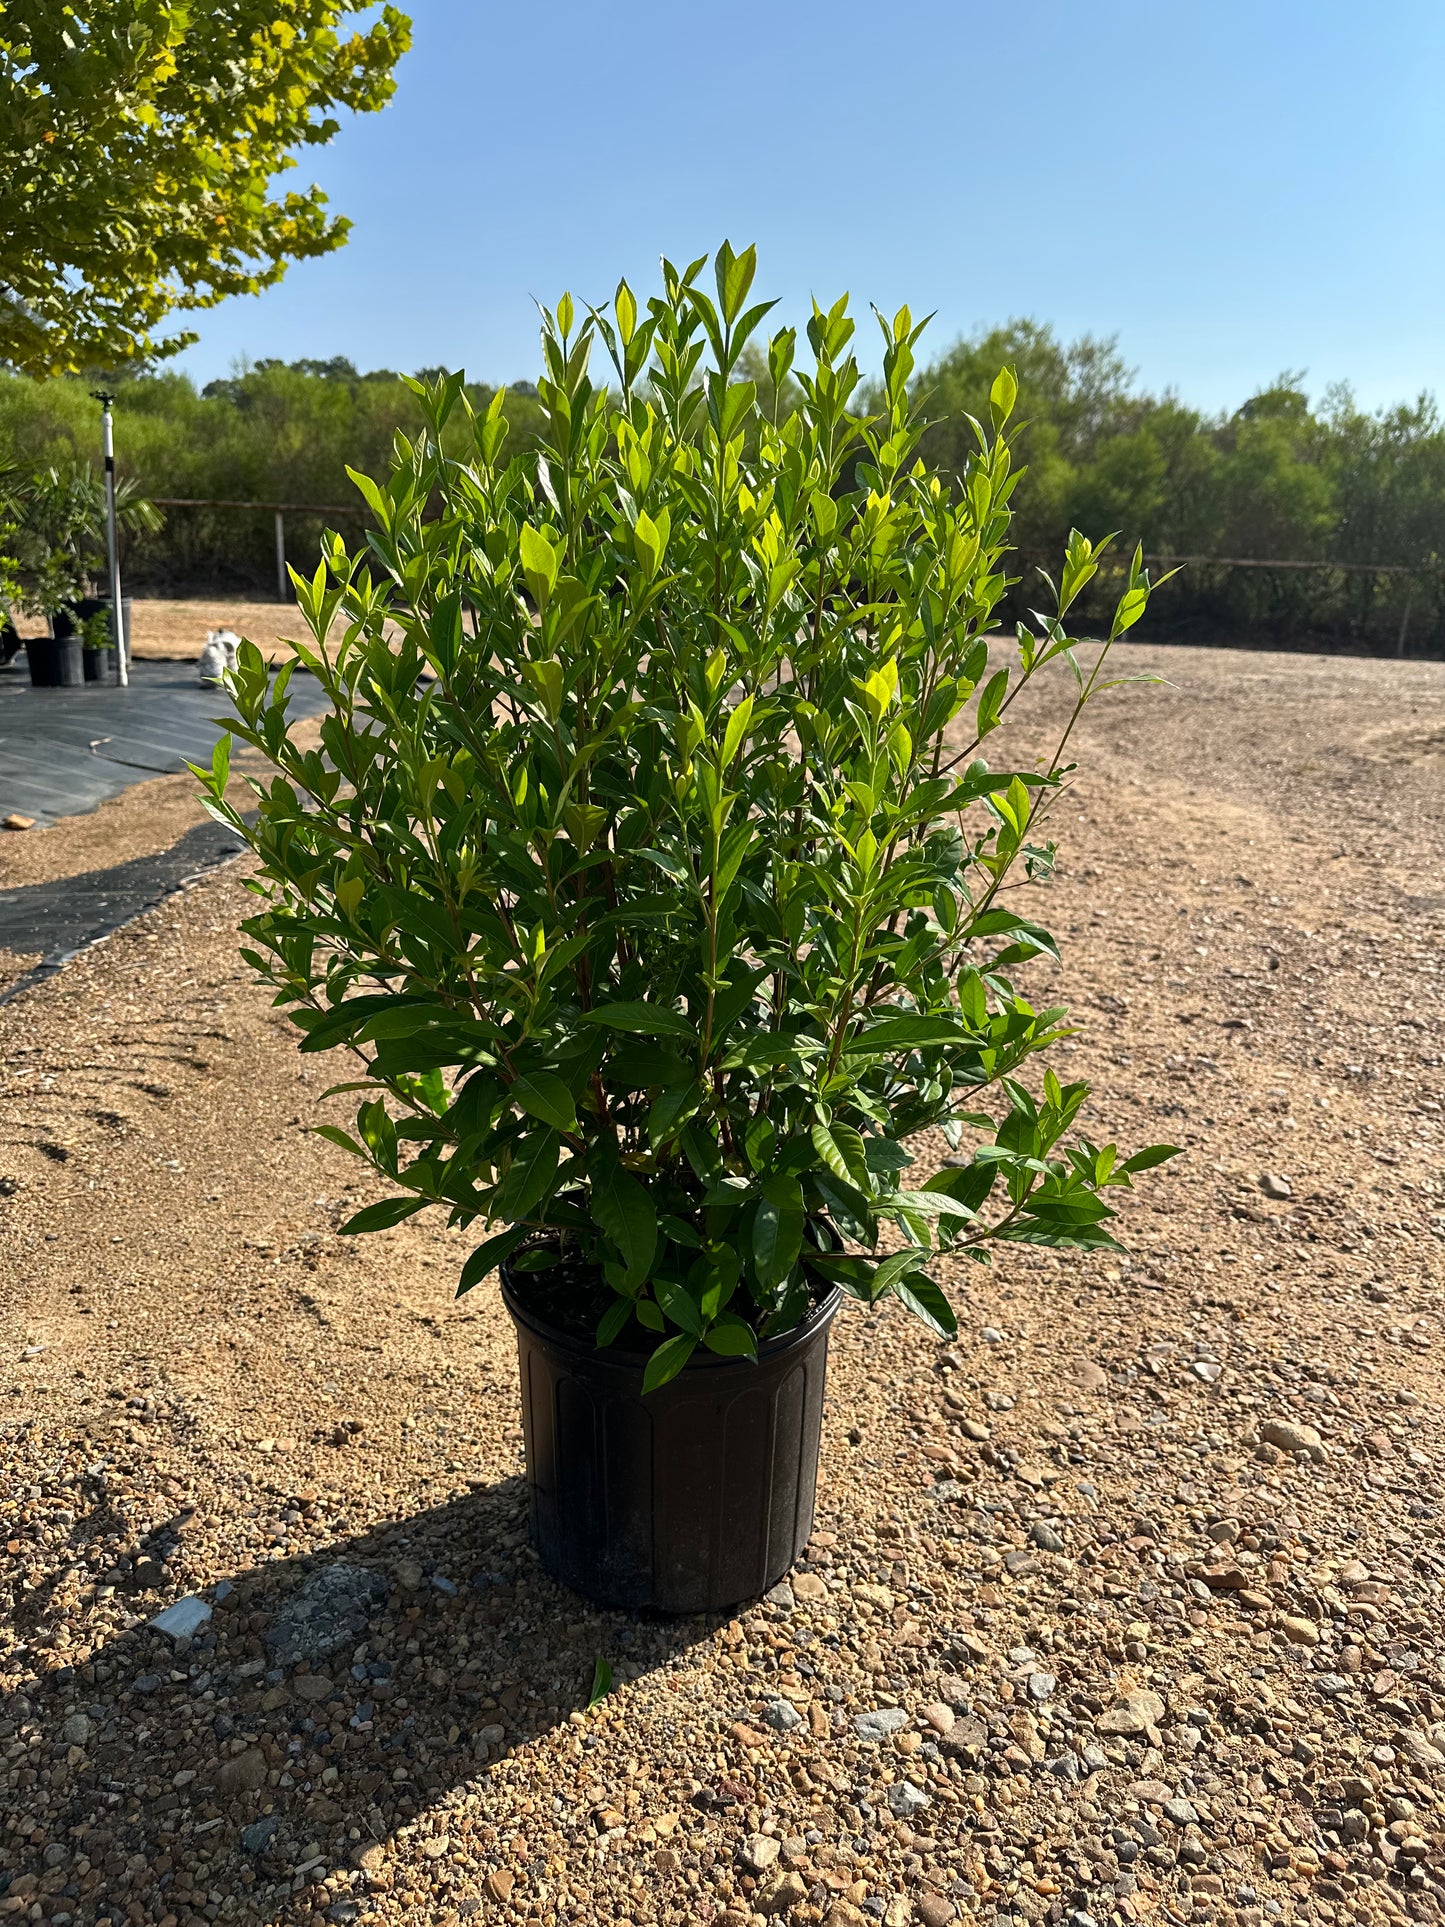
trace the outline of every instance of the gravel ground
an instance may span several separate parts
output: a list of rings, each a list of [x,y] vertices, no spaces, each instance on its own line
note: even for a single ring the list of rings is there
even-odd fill
[[[589,1610],[540,1574],[526,1544],[513,1344],[491,1286],[452,1300],[464,1240],[415,1222],[356,1246],[334,1228],[365,1190],[349,1163],[306,1130],[331,1071],[305,1064],[234,958],[245,898],[234,870],[183,893],[0,1014],[0,1383],[8,1607],[0,1631],[0,1917],[63,1922],[676,1922],[1091,1922],[1435,1919],[1445,1883],[1445,1559],[1438,1542],[1442,1463],[1441,882],[1445,666],[1135,648],[1130,663],[1173,678],[1090,718],[1053,911],[1081,1033],[1067,1062],[1097,1079],[1093,1130],[1187,1147],[1125,1202],[1126,1259],[1017,1253],[955,1282],[963,1333],[946,1349],[901,1315],[845,1311],[836,1324],[816,1534],[791,1582],[731,1621],[638,1622]],[[173,1602],[199,1597],[211,1615],[168,1634],[149,1623]],[[611,1662],[613,1691],[587,1710],[596,1659]]]

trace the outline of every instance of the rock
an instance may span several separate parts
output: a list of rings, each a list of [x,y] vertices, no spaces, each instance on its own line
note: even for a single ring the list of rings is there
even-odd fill
[[[854,1583],[852,1590],[855,1598],[882,1611],[892,1612],[895,1602],[894,1595],[888,1588],[869,1582],[860,1581]]]
[[[777,1837],[761,1833],[748,1835],[739,1848],[738,1856],[742,1865],[755,1874],[762,1874],[768,1871],[778,1859],[781,1849],[781,1843]]]
[[[868,1917],[849,1902],[840,1898],[834,1900],[823,1920],[822,1927],[873,1927]]]
[[[961,1428],[965,1434],[971,1441],[979,1443],[985,1442],[991,1438],[991,1430],[984,1422],[971,1418],[963,1420]]]
[[[212,1607],[197,1596],[188,1596],[176,1601],[149,1621],[151,1629],[165,1634],[174,1640],[190,1637],[212,1617]]]
[[[1217,1520],[1207,1528],[1209,1538],[1217,1545],[1231,1545],[1238,1539],[1241,1529],[1240,1523],[1237,1519]]]
[[[1102,1395],[1108,1392],[1110,1384],[1107,1372],[1095,1362],[1082,1358],[1070,1362],[1069,1377],[1076,1388],[1090,1395]]]
[[[1035,1547],[1048,1552],[1056,1553],[1064,1551],[1065,1542],[1062,1536],[1055,1527],[1045,1521],[1037,1521],[1031,1529],[1030,1536],[1031,1542]]]
[[[147,1696],[157,1691],[163,1683],[159,1674],[147,1673],[137,1677],[133,1683],[133,1692]]]
[[[488,1892],[494,1900],[504,1903],[509,1902],[516,1880],[515,1872],[507,1868],[500,1868],[488,1873],[485,1884]]]
[[[1103,1734],[1121,1737],[1132,1737],[1146,1732],[1149,1727],[1157,1725],[1164,1715],[1165,1704],[1158,1694],[1145,1690],[1137,1690],[1124,1696],[1095,1720],[1096,1730]]]
[[[328,1699],[335,1690],[334,1683],[327,1675],[309,1673],[293,1678],[292,1689],[296,1695],[302,1699],[313,1703]]]
[[[23,832],[34,828],[36,819],[19,812],[11,812],[0,820],[0,827],[8,831]]]
[[[940,1734],[947,1734],[955,1724],[956,1716],[953,1707],[943,1702],[936,1702],[922,1708],[922,1717],[927,1725]]]
[[[786,1579],[779,1582],[764,1595],[766,1603],[780,1610],[789,1611],[794,1609],[796,1600],[793,1588]]]
[[[1326,1459],[1328,1453],[1316,1428],[1278,1417],[1270,1417],[1261,1422],[1258,1428],[1261,1441],[1283,1452],[1291,1454],[1305,1452],[1313,1462],[1320,1463]]]
[[[855,1716],[854,1725],[858,1738],[866,1743],[880,1743],[906,1725],[909,1717],[902,1708],[892,1707],[865,1712]]]
[[[1314,1686],[1325,1698],[1336,1698],[1346,1693],[1349,1687],[1349,1679],[1333,1672],[1324,1672],[1314,1676]]]
[[[273,1662],[284,1667],[325,1658],[363,1634],[375,1609],[387,1598],[388,1586],[381,1573],[341,1562],[325,1567],[304,1582],[285,1602],[262,1637]]]
[[[1216,1360],[1193,1360],[1190,1365],[1191,1372],[1203,1382],[1209,1384],[1215,1383],[1221,1375],[1222,1367]]]
[[[396,1584],[402,1589],[412,1591],[419,1589],[423,1579],[423,1569],[417,1561],[407,1559],[400,1562],[395,1569]]]
[[[1131,1784],[1130,1791],[1132,1797],[1145,1804],[1163,1807],[1173,1796],[1173,1790],[1167,1783],[1157,1779],[1141,1779]]]
[[[69,1716],[63,1723],[60,1730],[60,1737],[67,1745],[84,1747],[89,1741],[92,1729],[91,1720],[84,1713],[77,1713]]]
[[[795,1600],[806,1602],[819,1602],[828,1598],[828,1589],[825,1581],[818,1573],[804,1572],[793,1575],[792,1590]]]
[[[909,1819],[931,1805],[931,1796],[921,1788],[908,1781],[901,1781],[889,1787],[885,1796],[888,1807],[894,1817],[903,1820]]]
[[[1050,1699],[1057,1688],[1058,1681],[1055,1676],[1044,1671],[1035,1671],[1028,1675],[1025,1684],[1028,1697],[1036,1703],[1041,1704]]]
[[[780,1871],[776,1877],[758,1892],[755,1898],[758,1911],[769,1917],[787,1913],[807,1899],[808,1884],[797,1871]]]
[[[1283,1201],[1292,1199],[1294,1195],[1291,1183],[1288,1178],[1280,1174],[1266,1172],[1261,1174],[1258,1181],[1259,1187],[1265,1196],[1273,1200]]]
[[[257,1856],[269,1847],[279,1831],[281,1822],[278,1816],[270,1815],[255,1822],[243,1829],[240,1836],[240,1844],[244,1852]]]
[[[1397,1752],[1413,1764],[1430,1767],[1445,1766],[1445,1754],[1420,1733],[1410,1729],[1400,1729],[1393,1734],[1393,1744]]]
[[[447,1855],[451,1847],[450,1837],[446,1834],[425,1839],[422,1843],[422,1852],[425,1857],[432,1860],[440,1860]]]
[[[1320,1629],[1313,1620],[1285,1614],[1280,1621],[1281,1628],[1290,1642],[1298,1645],[1313,1646],[1318,1645],[1320,1638]]]
[[[789,1701],[778,1699],[769,1703],[763,1710],[762,1717],[765,1723],[774,1731],[783,1734],[796,1730],[802,1723],[802,1716]]]
[[[1172,1797],[1163,1802],[1163,1811],[1166,1817],[1178,1826],[1191,1826],[1198,1825],[1200,1817],[1197,1810],[1186,1797]]]
[[[214,1776],[217,1790],[224,1794],[253,1791],[265,1784],[268,1769],[265,1755],[258,1747],[250,1747],[241,1753],[225,1760],[219,1767]]]
[[[925,1927],[947,1927],[958,1918],[954,1904],[941,1894],[924,1893],[917,1898],[914,1905],[916,1919]]]
[[[1005,1554],[1004,1561],[1005,1568],[1012,1577],[1021,1578],[1036,1576],[1041,1570],[1038,1560],[1029,1552],[1018,1548]]]

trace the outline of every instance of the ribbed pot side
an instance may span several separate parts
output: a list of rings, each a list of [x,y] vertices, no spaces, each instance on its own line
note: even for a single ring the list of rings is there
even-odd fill
[[[761,1346],[757,1365],[699,1350],[677,1378],[643,1398],[644,1353],[594,1348],[537,1320],[521,1305],[504,1267],[503,1296],[517,1328],[531,1536],[545,1570],[598,1605],[678,1614],[726,1610],[769,1589],[797,1561],[812,1530],[829,1331],[841,1294],[835,1292],[802,1328]]]

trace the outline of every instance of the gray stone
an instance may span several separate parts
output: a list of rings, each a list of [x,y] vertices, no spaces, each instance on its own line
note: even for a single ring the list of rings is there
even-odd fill
[[[1188,1799],[1177,1795],[1164,1802],[1162,1810],[1166,1817],[1175,1824],[1181,1826],[1198,1825],[1199,1815],[1196,1809]]]
[[[1080,1358],[1073,1361],[1069,1368],[1069,1374],[1075,1386],[1089,1395],[1101,1395],[1108,1392],[1110,1383],[1107,1372],[1095,1362],[1087,1359]]]
[[[1314,1676],[1314,1686],[1326,1698],[1338,1698],[1349,1690],[1349,1681],[1345,1677],[1333,1672],[1326,1672]]]
[[[890,1812],[898,1819],[908,1819],[925,1809],[931,1804],[931,1796],[924,1790],[907,1781],[901,1781],[889,1787],[885,1797]]]
[[[1065,1543],[1063,1536],[1053,1525],[1040,1520],[1031,1527],[1030,1538],[1033,1545],[1042,1550],[1055,1553],[1063,1552]]]
[[[1431,1767],[1445,1766],[1445,1755],[1421,1733],[1410,1729],[1399,1729],[1393,1736],[1393,1743],[1398,1753],[1413,1764]]]
[[[272,1843],[280,1829],[280,1818],[271,1814],[244,1828],[240,1836],[241,1848],[248,1854],[257,1855],[265,1851]]]
[[[764,1595],[765,1602],[780,1610],[789,1611],[794,1609],[796,1602],[793,1589],[786,1579],[779,1582]]]
[[[197,1596],[188,1596],[176,1601],[149,1621],[151,1629],[165,1634],[174,1640],[190,1637],[212,1617],[212,1607]]]
[[[870,1743],[880,1743],[907,1724],[908,1716],[902,1708],[893,1707],[873,1710],[855,1716],[854,1727],[860,1740]]]
[[[159,1675],[152,1673],[140,1675],[133,1683],[133,1691],[138,1694],[147,1695],[154,1693],[161,1687],[162,1681]]]
[[[309,1577],[286,1601],[262,1637],[271,1659],[284,1667],[325,1658],[364,1633],[374,1610],[388,1597],[386,1578],[373,1570],[338,1562]]]
[[[1279,1201],[1291,1200],[1294,1195],[1291,1183],[1287,1177],[1277,1173],[1265,1172],[1259,1177],[1259,1187],[1266,1197]]]
[[[764,1708],[762,1716],[765,1723],[777,1733],[790,1733],[802,1724],[802,1717],[794,1706],[786,1700],[779,1699],[771,1702]]]
[[[90,1720],[84,1713],[76,1713],[66,1718],[61,1728],[61,1738],[67,1745],[84,1747],[88,1743],[92,1729]]]
[[[1051,1698],[1058,1685],[1056,1677],[1046,1671],[1036,1671],[1029,1674],[1025,1683],[1028,1697],[1036,1703],[1041,1704]]]
[[[1139,1690],[1126,1694],[1096,1719],[1096,1728],[1102,1734],[1121,1737],[1132,1737],[1146,1732],[1149,1727],[1157,1725],[1164,1715],[1165,1705],[1159,1695],[1147,1690]]]
[[[1068,1784],[1076,1784],[1080,1777],[1080,1768],[1077,1756],[1071,1750],[1046,1760],[1044,1764],[1045,1771]]]
[[[1037,1575],[1041,1569],[1037,1560],[1030,1552],[1020,1549],[1015,1549],[1005,1554],[1004,1561],[1005,1568],[1012,1577],[1023,1578]]]

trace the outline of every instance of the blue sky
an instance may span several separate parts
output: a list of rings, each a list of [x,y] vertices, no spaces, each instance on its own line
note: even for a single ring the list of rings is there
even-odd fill
[[[1060,332],[1114,334],[1144,383],[1209,408],[1233,406],[1285,368],[1305,368],[1311,392],[1344,378],[1370,406],[1445,387],[1445,12],[1436,0],[1099,0],[1092,6],[1037,0],[982,6],[974,0],[735,0],[728,8],[671,0],[499,7],[482,0],[411,0],[415,39],[392,103],[301,161],[355,228],[339,255],[294,267],[281,287],[195,317],[202,338],[180,363],[203,382],[241,358],[347,355],[361,367],[464,366],[477,379],[515,379],[535,372],[535,298],[606,297],[621,272],[646,289],[660,253],[687,260],[723,238],[760,245],[759,286],[796,319],[812,294],[937,310],[930,345],[1015,314],[1051,321]]]

